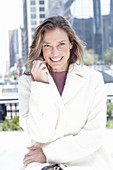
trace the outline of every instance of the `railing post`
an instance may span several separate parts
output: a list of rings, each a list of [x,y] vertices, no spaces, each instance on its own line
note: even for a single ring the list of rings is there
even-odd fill
[[[12,115],[12,103],[10,103],[10,108],[11,116],[10,114],[11,118],[11,120],[13,116]]]
[[[6,112],[6,105],[4,104],[0,104],[0,121],[3,120],[5,120]]]
[[[15,114],[17,117],[17,104],[16,103],[14,104],[15,108]]]

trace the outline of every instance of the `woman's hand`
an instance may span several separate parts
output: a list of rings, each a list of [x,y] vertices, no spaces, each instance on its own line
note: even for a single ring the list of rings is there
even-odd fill
[[[28,150],[29,148],[29,153],[25,155],[24,160],[23,158],[23,162],[26,166],[31,163],[34,162],[42,163],[46,163],[46,157],[44,153],[43,152],[42,148],[41,147],[37,147],[31,146],[33,147],[27,147]]]
[[[32,70],[31,68],[31,73],[33,77],[34,81],[44,82],[48,82],[48,76],[49,72],[46,66],[46,65],[43,60],[34,60],[33,63]]]

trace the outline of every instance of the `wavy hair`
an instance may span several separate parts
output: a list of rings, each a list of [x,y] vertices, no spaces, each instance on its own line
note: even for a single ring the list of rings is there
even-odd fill
[[[64,30],[67,34],[70,42],[72,45],[72,50],[71,48],[70,53],[69,64],[74,63],[77,61],[78,64],[82,64],[83,62],[84,49],[85,45],[79,38],[76,34],[75,32],[70,25],[70,24],[64,17],[60,16],[55,16],[48,18],[43,21],[35,30],[32,43],[30,47],[30,52],[28,58],[28,67],[30,68],[30,72],[32,67],[32,62],[37,59],[41,57],[43,57],[42,49],[44,34],[46,31],[51,30],[58,28],[60,28]]]

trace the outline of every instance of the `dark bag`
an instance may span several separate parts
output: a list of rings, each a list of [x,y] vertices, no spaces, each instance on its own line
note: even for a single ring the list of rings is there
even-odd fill
[[[64,170],[57,164],[53,164],[55,165],[51,165],[43,167],[41,170]]]

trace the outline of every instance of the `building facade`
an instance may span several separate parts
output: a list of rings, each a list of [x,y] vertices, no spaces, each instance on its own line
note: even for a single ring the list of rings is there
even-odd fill
[[[93,22],[94,30],[93,28],[94,40],[94,47],[95,53],[99,55],[99,60],[102,61],[103,61],[103,25],[101,11],[101,6],[100,2],[101,4],[100,0],[93,0],[93,12],[94,10]]]
[[[87,6],[87,10],[85,9],[84,4],[78,0],[78,1],[76,0],[75,7],[75,16],[71,16],[72,20],[72,26],[80,38],[81,39],[86,42],[87,48],[88,49],[94,49],[95,53],[98,54],[99,58],[99,63],[103,63],[104,57],[104,53],[110,46],[113,47],[113,0],[109,0],[110,3],[106,0],[106,4],[109,4],[109,6],[105,6],[109,9],[107,13],[108,14],[104,14],[104,10],[102,7],[103,5],[104,9],[106,7],[102,4],[104,2],[101,0],[89,0],[89,2],[93,2],[92,3],[88,3],[89,6]],[[91,14],[90,12],[89,16],[87,16],[88,10],[94,12]],[[77,17],[77,8],[79,8],[78,11],[79,13]],[[86,1],[88,2],[88,0]],[[85,15],[86,13],[86,17]],[[80,3],[77,3],[78,2]],[[82,12],[79,12],[80,11]]]
[[[110,0],[110,18],[109,19],[110,23],[109,21],[110,28],[109,41],[110,46],[112,46],[113,48],[113,0]]]
[[[62,0],[64,1],[60,0],[49,0],[48,3],[48,9],[46,15],[47,17],[60,15],[64,17],[69,20],[70,20],[71,14],[70,8],[72,4],[74,1],[75,0]]]
[[[16,29],[14,30],[10,30],[9,33],[9,58],[10,62],[9,65],[10,69],[12,67],[14,67],[18,60],[19,54],[18,39],[18,30]]]
[[[46,12],[48,8],[48,0],[23,0],[23,28],[21,29],[22,35],[22,50],[23,48],[22,56],[23,60],[22,58],[23,63],[25,66],[26,67],[27,67],[27,63],[26,63],[28,56],[29,52],[29,48],[32,42],[33,36],[35,29],[46,17]]]
[[[109,0],[110,2],[110,9],[109,14],[104,15],[102,9],[102,0],[86,0],[83,4],[82,0],[33,0],[23,0],[23,28],[21,28],[22,42],[22,62],[26,67],[26,63],[28,56],[29,52],[29,48],[32,42],[32,40],[35,28],[47,17],[58,15],[61,15],[68,19],[79,37],[84,41],[85,41],[87,45],[87,49],[94,49],[95,53],[99,54],[99,60],[103,62],[104,52],[109,46],[113,46],[113,0]],[[73,16],[72,13],[70,9],[74,2],[75,6],[73,9],[73,13],[77,15]],[[91,14],[87,18],[88,11],[89,10]],[[82,12],[79,16],[79,14],[80,10]],[[84,7],[85,2],[87,2],[85,5]],[[81,17],[77,17],[80,16],[81,15]],[[105,1],[108,2],[107,0]]]

